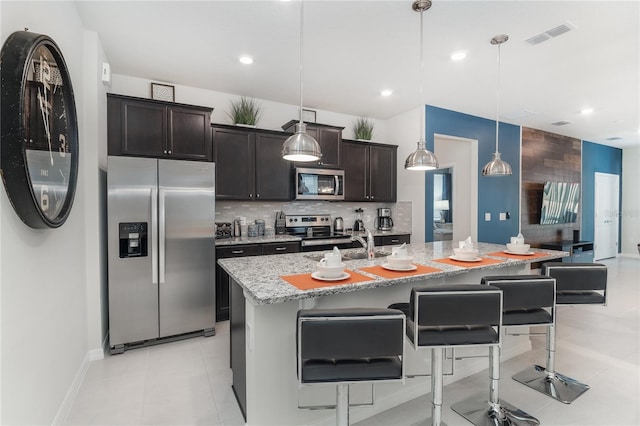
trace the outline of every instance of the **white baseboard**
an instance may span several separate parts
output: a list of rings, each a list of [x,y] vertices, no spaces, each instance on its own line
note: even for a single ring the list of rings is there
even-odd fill
[[[90,350],[85,356],[63,400],[51,424],[55,426],[63,424],[69,413],[85,377],[86,373],[89,369],[91,352]]]

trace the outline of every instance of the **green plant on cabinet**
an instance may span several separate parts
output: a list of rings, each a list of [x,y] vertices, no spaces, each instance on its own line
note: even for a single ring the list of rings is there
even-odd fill
[[[255,99],[243,96],[239,100],[230,102],[230,112],[227,113],[234,124],[241,124],[255,126],[260,118],[261,108]]]

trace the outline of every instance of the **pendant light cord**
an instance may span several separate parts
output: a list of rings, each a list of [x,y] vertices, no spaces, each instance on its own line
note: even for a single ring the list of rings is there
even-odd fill
[[[421,113],[419,142],[420,141],[425,143],[425,150],[426,148],[425,125],[426,117],[425,110],[425,106],[423,100],[423,71],[424,67],[423,54],[423,15],[424,11],[422,9],[420,12],[420,65],[419,76],[420,82],[419,97],[420,95],[419,104]]]
[[[304,7],[304,1],[300,0],[301,5],[300,8],[300,42],[299,51],[300,61],[299,65],[300,83],[300,98],[299,119],[299,123],[303,125],[303,116],[302,112],[303,108],[303,38],[304,31],[303,33]]]
[[[499,134],[499,108],[500,86],[500,56],[501,42],[498,46],[497,67],[497,79],[496,102],[496,153],[499,152],[498,146]]]

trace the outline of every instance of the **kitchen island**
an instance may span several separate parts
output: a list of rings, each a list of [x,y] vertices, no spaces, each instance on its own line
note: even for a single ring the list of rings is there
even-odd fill
[[[451,262],[452,241],[408,245],[408,251],[421,273],[399,273],[393,277],[375,274],[376,268],[385,262],[384,253],[391,253],[391,247],[375,247],[382,256],[372,260],[346,260],[346,269],[353,275],[345,283],[335,282],[329,283],[317,282],[323,286],[301,290],[291,283],[296,278],[308,283],[304,276],[314,271],[319,253],[299,253],[282,255],[226,259],[220,259],[219,263],[231,277],[231,365],[233,372],[233,389],[248,425],[270,425],[331,424],[334,420],[334,411],[298,409],[299,405],[332,405],[333,387],[306,387],[298,388],[296,373],[295,325],[297,310],[313,308],[370,307],[387,307],[390,303],[407,301],[412,287],[428,284],[449,283],[466,283],[479,284],[482,277],[487,275],[530,274],[530,264],[566,257],[569,253],[549,250],[535,250],[532,256],[511,256],[503,253],[504,245],[477,243],[481,262]],[[424,376],[406,379],[405,384],[387,384],[376,387],[374,405],[352,408],[351,417],[354,422],[370,416],[429,392],[429,378]],[[455,374],[446,377],[445,384],[486,369],[489,361],[485,358],[475,358],[477,349],[464,348],[455,352],[455,358],[464,358],[455,362]],[[428,351],[415,352],[407,342],[405,349],[406,374],[424,375],[429,372]],[[532,349],[527,336],[505,336],[503,340],[502,358],[507,359]],[[352,401],[367,400],[369,389],[352,386]],[[449,353],[448,369],[453,369],[453,357]],[[364,251],[352,249],[343,251],[343,255]],[[350,283],[353,277],[359,277],[359,281]],[[428,411],[425,399],[425,418]]]

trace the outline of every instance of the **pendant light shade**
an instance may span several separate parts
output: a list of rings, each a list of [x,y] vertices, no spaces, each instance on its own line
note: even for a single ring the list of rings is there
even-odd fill
[[[318,142],[306,132],[306,124],[300,122],[296,124],[296,132],[284,142],[282,150],[282,158],[291,161],[303,162],[316,161],[322,156]]]
[[[421,171],[432,170],[438,168],[438,161],[434,154],[430,151],[426,149],[426,144],[424,141],[420,141],[416,144],[418,145],[417,150],[410,154],[407,158],[405,162],[405,169],[410,170]]]
[[[424,67],[423,60],[423,12],[431,7],[431,0],[415,0],[412,5],[413,10],[420,13],[420,103],[420,133],[416,151],[410,154],[405,161],[405,169],[410,170],[421,171],[437,169],[439,165],[435,154],[426,149],[426,143],[424,138],[425,132],[424,128],[426,119],[425,108],[423,100],[423,71]]]
[[[483,167],[482,172],[482,176],[507,176],[512,174],[512,169],[510,165],[501,159],[501,155],[498,149],[499,137],[499,103],[500,81],[500,46],[508,40],[508,35],[503,34],[492,37],[491,44],[498,46],[497,67],[496,114],[496,149],[492,156],[492,160]]]
[[[286,139],[283,145],[281,153],[282,158],[289,161],[305,162],[318,161],[322,156],[321,150],[317,141],[306,132],[306,124],[304,124],[302,115],[303,105],[303,15],[303,1],[301,0],[300,13],[300,61],[299,65],[300,81],[300,99],[299,122],[296,126],[296,131],[293,135]]]

